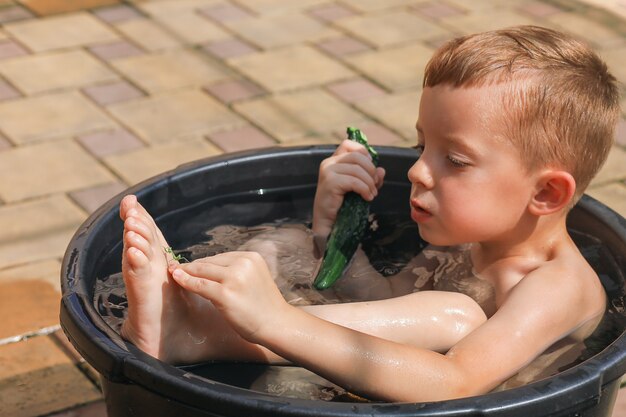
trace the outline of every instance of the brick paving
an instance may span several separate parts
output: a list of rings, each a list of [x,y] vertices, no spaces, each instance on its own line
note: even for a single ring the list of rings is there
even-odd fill
[[[445,0],[18,0],[0,0],[0,315],[11,318],[0,323],[0,415],[78,417],[107,415],[94,371],[67,342],[58,328],[59,274],[63,252],[74,231],[86,217],[113,196],[139,181],[197,158],[259,147],[339,142],[346,124],[358,124],[377,145],[411,146],[424,65],[436,46],[456,35],[529,22],[568,31],[588,41],[606,60],[614,73],[626,86],[626,2],[622,0]],[[609,160],[587,192],[626,217],[626,112]],[[619,395],[613,416],[626,416],[626,391]],[[621,104],[626,111],[626,87]]]

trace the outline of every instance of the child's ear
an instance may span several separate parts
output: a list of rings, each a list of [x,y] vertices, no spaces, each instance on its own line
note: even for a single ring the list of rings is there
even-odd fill
[[[576,190],[576,181],[570,173],[560,170],[547,170],[538,175],[537,190],[530,203],[529,209],[533,215],[546,215],[554,213],[568,206],[570,203]]]

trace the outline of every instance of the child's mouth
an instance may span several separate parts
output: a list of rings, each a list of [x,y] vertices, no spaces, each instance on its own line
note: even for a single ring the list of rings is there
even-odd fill
[[[421,223],[427,220],[433,216],[429,211],[425,209],[415,200],[411,200],[411,216],[413,220],[417,223]]]

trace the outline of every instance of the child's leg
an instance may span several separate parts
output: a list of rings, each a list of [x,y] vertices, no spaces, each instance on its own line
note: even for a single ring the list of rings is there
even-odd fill
[[[468,334],[486,322],[487,318],[480,306],[471,298],[463,294],[453,292],[433,291],[422,291],[398,297],[374,301],[300,307],[315,316],[358,331],[385,339],[438,352],[446,352]]]

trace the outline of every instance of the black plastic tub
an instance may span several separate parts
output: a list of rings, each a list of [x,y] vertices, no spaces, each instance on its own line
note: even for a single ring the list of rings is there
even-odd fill
[[[93,304],[95,280],[120,270],[122,224],[118,216],[119,195],[97,210],[79,229],[69,244],[63,263],[62,282],[61,324],[70,341],[89,363],[100,373],[109,416],[343,416],[366,415],[429,416],[610,416],[622,376],[626,371],[626,338],[618,328],[614,339],[598,353],[581,363],[554,376],[520,387],[470,398],[432,403],[360,403],[301,400],[273,396],[202,377],[188,369],[171,366],[154,359],[127,343],[105,323]],[[242,222],[252,225],[280,218],[309,219],[320,161],[332,152],[332,146],[272,149],[220,156],[188,164],[137,185],[125,193],[134,193],[153,215],[172,246],[177,248],[198,238],[198,231],[182,222],[191,211],[203,213],[200,219],[213,225]],[[618,313],[623,315],[624,297],[624,273],[626,269],[626,220],[598,202],[586,196],[571,213],[568,226],[590,239],[602,241],[603,260],[593,265],[603,278],[605,286]],[[416,158],[413,150],[380,147],[381,163],[387,170],[386,184],[373,206],[373,211],[408,217],[408,195],[410,187],[405,174]],[[246,202],[254,202],[254,210],[246,209]],[[239,373],[238,365],[232,364],[231,373]]]

